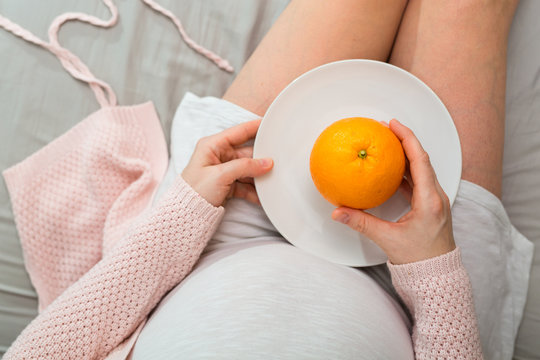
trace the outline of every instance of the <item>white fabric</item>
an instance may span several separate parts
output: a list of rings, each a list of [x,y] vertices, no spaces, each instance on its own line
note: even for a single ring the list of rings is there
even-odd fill
[[[189,358],[232,358],[268,358],[268,351],[276,358],[298,358],[298,354],[314,354],[303,358],[403,358],[410,353],[410,340],[406,330],[409,326],[407,318],[389,294],[374,286],[387,287],[389,279],[378,273],[363,272],[329,263],[306,254],[286,243],[270,222],[260,207],[235,199],[228,202],[224,219],[196,270],[163,301],[142,332],[133,353],[134,359],[176,357],[182,354]],[[533,245],[512,226],[500,201],[485,189],[466,181],[462,181],[452,210],[456,243],[462,248],[463,261],[470,275],[485,359],[511,359],[516,333],[522,316],[527,290]],[[256,119],[255,115],[231,103],[212,97],[200,98],[188,93],[180,105],[173,121],[171,137],[171,160],[168,172],[159,192],[163,192],[186,165],[198,139],[245,121]],[[338,347],[329,346],[327,339],[339,343]],[[391,351],[401,351],[400,356],[390,356]],[[395,349],[388,344],[397,343]]]
[[[481,341],[486,359],[512,359],[515,339],[523,314],[528,289],[533,253],[533,244],[521,234],[517,230],[511,223],[500,200],[490,192],[475,184],[462,180],[452,210],[455,241],[461,248],[463,264],[470,275]]]

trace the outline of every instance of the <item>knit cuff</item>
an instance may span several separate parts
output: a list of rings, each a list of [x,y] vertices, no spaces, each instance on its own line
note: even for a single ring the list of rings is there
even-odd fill
[[[452,251],[447,253],[433,258],[407,264],[397,265],[391,264],[388,260],[387,264],[392,277],[392,282],[396,285],[409,285],[417,282],[421,280],[443,275],[447,275],[456,271],[464,269],[461,259],[461,255],[459,247],[457,247]]]
[[[174,199],[183,206],[187,213],[194,218],[212,224],[219,221],[224,213],[224,209],[222,206],[216,207],[211,204],[192,188],[181,176],[178,175],[168,192]],[[168,196],[164,196],[164,198],[168,198]]]

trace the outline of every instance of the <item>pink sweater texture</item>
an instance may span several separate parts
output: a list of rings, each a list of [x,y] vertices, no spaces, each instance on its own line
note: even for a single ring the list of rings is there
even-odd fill
[[[167,292],[181,281],[190,271],[219,224],[224,211],[209,204],[179,177],[165,196],[152,208],[148,205],[164,172],[167,160],[165,144],[154,109],[150,103],[133,107],[102,108],[67,133],[21,163],[4,172],[23,249],[26,265],[39,297],[40,313],[19,336],[5,355],[4,359],[101,359],[107,357],[125,358],[126,352],[118,352],[126,339],[136,337],[150,312]],[[415,318],[412,338],[416,357],[420,359],[477,359],[482,358],[469,280],[457,250],[433,259],[406,265],[389,265],[394,285]]]
[[[392,277],[392,282],[398,293],[413,316],[414,322],[412,337],[416,359],[483,359],[475,314],[470,281],[467,273],[462,263],[460,249],[456,247],[454,251],[437,257],[418,262],[401,265],[388,264]]]

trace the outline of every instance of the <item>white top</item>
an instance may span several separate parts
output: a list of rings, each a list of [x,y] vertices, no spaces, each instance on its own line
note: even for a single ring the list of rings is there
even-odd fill
[[[400,306],[371,278],[359,270],[331,263],[308,254],[290,245],[274,240],[271,244],[259,245],[257,241],[236,246],[223,247],[206,258],[199,267],[163,300],[141,333],[133,352],[133,359],[384,359],[414,359],[407,318]]]

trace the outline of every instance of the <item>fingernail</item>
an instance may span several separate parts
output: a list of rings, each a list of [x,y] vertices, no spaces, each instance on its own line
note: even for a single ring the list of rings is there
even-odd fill
[[[266,158],[262,159],[258,159],[259,164],[263,167],[268,167],[272,165],[272,159]]]
[[[350,216],[346,213],[342,213],[336,217],[335,220],[344,224],[347,224],[349,220]]]

